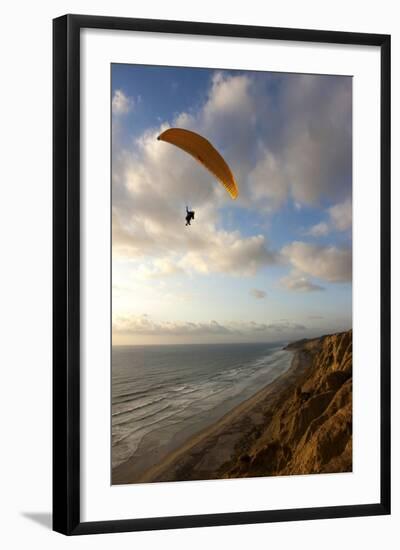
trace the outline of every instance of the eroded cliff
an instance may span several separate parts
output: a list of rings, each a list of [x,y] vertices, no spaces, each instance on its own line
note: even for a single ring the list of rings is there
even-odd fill
[[[272,409],[268,407],[264,412],[264,421],[251,436],[247,435],[237,446],[235,456],[220,469],[221,477],[242,477],[339,472],[347,472],[352,470],[352,330],[311,340],[302,340],[287,347],[295,353],[294,361],[307,365],[301,378],[296,385],[280,395]]]

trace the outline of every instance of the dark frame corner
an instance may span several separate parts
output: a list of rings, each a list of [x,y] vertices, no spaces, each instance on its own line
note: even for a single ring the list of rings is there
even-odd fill
[[[66,15],[53,20],[53,282],[53,530],[70,535],[257,523],[352,517],[390,514],[390,35],[249,26],[77,15]],[[380,47],[381,51],[381,453],[381,502],[360,505],[233,513],[89,522],[80,522],[80,400],[80,192],[80,31],[84,28],[91,28],[218,36],[345,44]]]

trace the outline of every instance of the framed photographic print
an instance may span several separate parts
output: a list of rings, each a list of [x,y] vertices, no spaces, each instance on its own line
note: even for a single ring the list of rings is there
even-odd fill
[[[54,19],[54,529],[67,535],[390,514],[390,36],[382,35],[200,23],[70,15]]]

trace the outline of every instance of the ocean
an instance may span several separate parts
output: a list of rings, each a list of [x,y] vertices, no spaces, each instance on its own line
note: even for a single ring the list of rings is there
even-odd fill
[[[112,469],[128,460],[137,474],[160,461],[170,452],[182,444],[190,437],[216,421],[234,407],[254,394],[288,369],[292,356],[290,352],[282,350],[283,344],[250,343],[243,344],[179,345],[157,346],[113,346],[112,352]]]

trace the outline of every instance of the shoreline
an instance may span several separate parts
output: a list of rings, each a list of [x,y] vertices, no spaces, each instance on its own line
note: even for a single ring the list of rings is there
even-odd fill
[[[132,463],[133,458],[118,466],[112,472],[112,484],[124,484],[158,482],[197,479],[220,479],[219,471],[223,465],[232,458],[240,441],[264,423],[266,418],[276,404],[284,399],[287,393],[292,391],[300,382],[311,365],[308,353],[300,349],[285,348],[293,354],[289,368],[274,380],[226,413],[218,420],[189,438],[180,446],[166,455],[160,462],[152,466],[139,475],[132,473]]]

